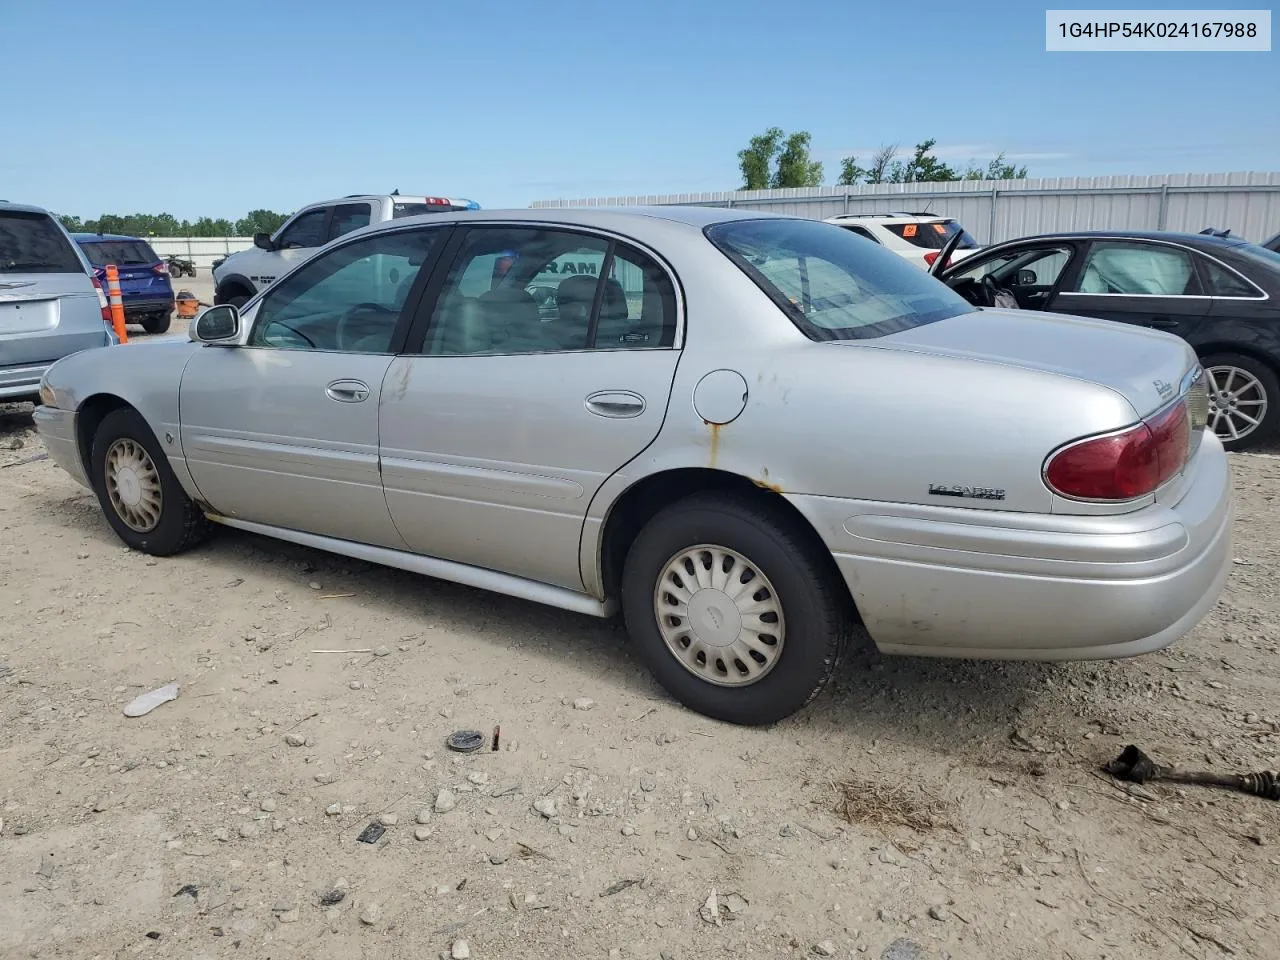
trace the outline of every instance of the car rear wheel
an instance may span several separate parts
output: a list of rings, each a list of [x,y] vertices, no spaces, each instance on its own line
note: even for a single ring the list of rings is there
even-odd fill
[[[1203,357],[1201,363],[1205,371],[1210,403],[1208,425],[1228,450],[1239,450],[1256,446],[1274,437],[1280,427],[1280,379],[1269,366],[1249,356],[1221,352]]]
[[[691,497],[660,512],[644,526],[628,553],[622,576],[622,607],[636,652],[662,686],[682,704],[705,715],[731,723],[754,725],[775,723],[803,707],[819,694],[830,678],[850,632],[849,617],[829,558],[809,543],[783,514],[752,498],[720,495]]]
[[[176,554],[195,546],[207,537],[212,526],[200,508],[186,495],[145,420],[131,407],[110,412],[101,422],[93,440],[90,471],[94,490],[110,524],[121,539],[130,547],[157,556]]]
[[[165,311],[164,313],[156,314],[143,318],[141,323],[145,331],[149,334],[162,334],[168,331],[171,324],[171,313]]]

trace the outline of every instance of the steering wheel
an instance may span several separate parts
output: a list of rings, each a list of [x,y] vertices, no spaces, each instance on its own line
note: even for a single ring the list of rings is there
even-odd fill
[[[397,314],[398,311],[381,304],[372,302],[362,302],[354,305],[339,319],[335,333],[338,350],[345,350],[350,349],[356,341],[363,338],[366,334],[349,337],[348,328],[353,321],[353,317],[362,313],[371,312],[385,316]]]

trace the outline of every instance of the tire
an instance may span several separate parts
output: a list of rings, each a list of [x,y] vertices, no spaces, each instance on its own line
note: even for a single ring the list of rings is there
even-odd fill
[[[1272,367],[1247,355],[1225,352],[1205,355],[1201,358],[1210,394],[1210,408],[1208,428],[1217,434],[1227,450],[1242,450],[1255,447],[1275,437],[1280,427],[1280,379]],[[1250,425],[1242,416],[1248,416],[1259,421],[1256,426]]]
[[[244,292],[242,288],[238,286],[234,286],[227,290],[218,290],[215,296],[215,305],[231,305],[240,310],[252,295]]]
[[[175,264],[168,264],[168,272],[172,278],[180,278],[182,275],[182,271],[181,267]]]
[[[146,333],[151,334],[161,334],[165,333],[170,329],[172,314],[168,312],[156,314],[145,317],[141,320],[141,324]]]
[[[829,556],[809,543],[783,514],[746,495],[720,494],[692,496],[661,511],[644,526],[628,552],[622,575],[622,610],[635,651],[661,685],[684,706],[712,718],[741,725],[765,725],[784,719],[814,700],[828,682],[853,630],[850,615]],[[776,624],[773,646],[756,641],[769,654],[751,664],[761,675],[753,681],[744,676],[742,656],[718,656],[730,648],[706,646],[714,655],[679,657],[667,643],[659,617],[659,583],[680,555],[705,544],[723,551],[721,571],[732,561],[730,587],[736,571],[752,568],[761,588],[733,599],[723,592],[701,589],[707,600],[700,607],[694,590],[692,618],[674,617],[671,592],[661,594],[673,645],[692,652],[695,646],[673,636],[700,621],[714,642],[744,636],[732,626],[743,604],[772,606],[781,612],[757,623]],[[700,559],[702,575],[708,577],[709,550],[682,559]],[[682,562],[684,578],[696,581],[698,573]],[[718,637],[714,636],[728,616],[729,624]],[[759,636],[769,636],[767,624]]]
[[[202,511],[184,492],[158,442],[143,418],[133,408],[122,408],[109,413],[101,422],[93,439],[90,469],[91,482],[107,520],[121,539],[131,548],[156,556],[168,556],[189,550],[207,538],[213,526]],[[127,479],[121,484],[108,484],[108,456],[114,453],[123,460],[142,467],[133,471],[133,477],[151,475],[141,483]],[[146,488],[153,485],[158,492],[158,511],[136,509],[130,513],[113,501],[112,491],[118,492],[123,503],[144,501]]]

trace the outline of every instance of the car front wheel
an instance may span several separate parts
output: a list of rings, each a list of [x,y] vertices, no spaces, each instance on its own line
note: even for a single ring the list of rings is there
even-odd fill
[[[1280,427],[1280,380],[1271,367],[1249,356],[1229,352],[1204,356],[1200,362],[1205,371],[1210,405],[1207,425],[1218,437],[1229,451],[1254,447],[1274,437]]]
[[[131,407],[110,412],[99,425],[92,446],[91,476],[94,490],[109,522],[119,537],[130,547],[157,556],[172,555],[194,547],[207,537],[211,525],[200,508],[186,495],[145,420]]]
[[[691,497],[658,513],[643,528],[628,553],[622,580],[622,610],[636,651],[662,686],[686,707],[716,719],[744,725],[770,724],[791,715],[817,696],[829,680],[849,635],[849,616],[830,560],[778,511],[753,498],[721,495]]]

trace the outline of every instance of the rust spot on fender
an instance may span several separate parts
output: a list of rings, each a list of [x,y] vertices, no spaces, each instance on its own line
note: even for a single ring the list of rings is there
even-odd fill
[[[718,451],[722,424],[703,421],[709,431],[709,441],[710,445],[709,462],[709,467],[716,468],[718,459]]]
[[[778,494],[783,494],[784,491],[781,485],[770,481],[768,468],[763,466],[762,471],[763,477],[760,479],[753,478],[752,482],[758,487],[769,490]]]

